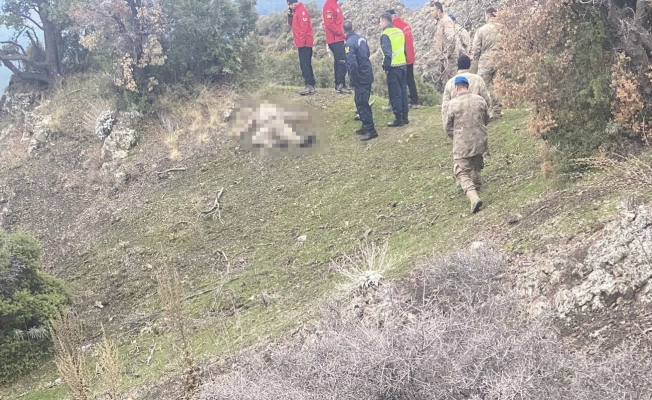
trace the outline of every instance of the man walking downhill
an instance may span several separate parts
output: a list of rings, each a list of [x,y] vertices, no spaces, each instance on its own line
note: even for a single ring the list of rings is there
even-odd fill
[[[431,1],[429,4],[431,14],[436,21],[436,25],[434,37],[435,54],[440,64],[441,72],[440,79],[441,91],[443,91],[444,87],[448,80],[456,75],[457,71],[457,62],[458,56],[457,41],[455,33],[455,27],[454,23],[448,15],[444,14],[443,9],[443,5],[437,1]]]
[[[471,62],[468,56],[461,56],[458,60],[458,76],[464,76],[469,81],[469,92],[479,95],[486,101],[490,109],[491,106],[491,99],[483,79],[479,75],[471,73],[470,71]],[[455,78],[451,78],[446,84],[442,99],[442,120],[445,128],[447,112],[447,108],[450,101],[457,96],[456,86],[454,82]]]
[[[413,108],[419,104],[414,72],[415,55],[414,42],[411,26],[400,18],[400,17],[395,9],[391,9],[387,11],[392,17],[392,24],[403,32],[405,37],[406,52],[406,78],[409,95],[409,108]],[[382,107],[384,111],[392,111],[391,105]]]
[[[326,42],[328,46],[333,54],[334,61],[335,90],[339,93],[348,95],[352,92],[345,87],[346,65],[344,47],[345,36],[342,27],[344,21],[344,17],[336,0],[326,0],[323,7],[322,14],[324,23]]]
[[[472,47],[473,60],[478,60],[478,74],[482,77],[490,92],[493,102],[493,118],[498,118],[502,117],[502,103],[500,97],[493,88],[493,81],[496,75],[495,62],[493,59],[495,52],[498,48],[500,40],[499,36],[498,27],[494,20],[497,10],[490,6],[485,13],[486,24],[478,29],[475,34]]]
[[[405,37],[401,30],[393,26],[390,13],[383,13],[379,19],[379,24],[382,30],[380,41],[384,57],[383,62],[383,69],[387,75],[387,81],[390,103],[396,119],[388,124],[389,127],[399,127],[409,123],[408,114],[408,101],[406,75],[406,60]]]
[[[456,18],[456,14],[447,14],[453,21],[455,25],[455,31],[459,56],[465,55],[470,57],[471,45],[471,40],[469,32],[465,29],[463,25],[459,24]]]
[[[446,133],[453,141],[454,173],[456,179],[471,203],[471,209],[473,213],[479,211],[483,204],[477,192],[481,185],[480,173],[484,166],[483,155],[488,149],[486,125],[489,121],[488,107],[485,101],[481,96],[469,92],[469,80],[463,76],[456,76],[454,82],[457,96],[449,102],[446,123]]]
[[[369,100],[371,92],[371,87],[374,79],[372,65],[370,59],[370,51],[368,45],[367,40],[353,31],[353,26],[351,21],[344,21],[342,26],[346,36],[346,40],[344,49],[346,56],[346,66],[349,76],[350,84],[354,91],[354,98],[358,114],[362,122],[362,126],[354,132],[357,134],[362,135],[360,139],[365,142],[378,136],[375,128],[371,106],[369,104]]]
[[[287,22],[292,28],[294,44],[298,51],[301,71],[304,79],[305,87],[299,94],[304,95],[308,95],[315,92],[315,79],[312,66],[312,58],[314,37],[313,32],[311,19],[308,11],[304,4],[295,0],[286,0],[289,7]]]

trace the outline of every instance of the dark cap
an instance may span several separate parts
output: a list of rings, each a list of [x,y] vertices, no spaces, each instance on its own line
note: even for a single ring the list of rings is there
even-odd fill
[[[287,4],[291,4],[296,3],[299,1],[297,0],[287,0]]]
[[[390,10],[386,10],[385,13],[387,13],[391,15],[395,15],[396,14],[395,9],[388,9]]]

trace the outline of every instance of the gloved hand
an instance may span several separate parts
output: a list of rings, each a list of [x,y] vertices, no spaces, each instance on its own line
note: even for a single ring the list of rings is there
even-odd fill
[[[389,66],[387,66],[383,64],[382,69],[383,67],[383,71],[385,71],[387,73],[389,70]]]

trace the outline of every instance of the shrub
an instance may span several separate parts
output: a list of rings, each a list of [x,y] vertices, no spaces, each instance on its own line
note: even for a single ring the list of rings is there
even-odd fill
[[[503,25],[501,47],[496,57],[498,69],[501,73],[496,82],[496,88],[506,94],[505,101],[514,105],[531,104],[532,110],[529,128],[531,133],[546,140],[554,152],[557,163],[563,169],[572,164],[566,161],[592,155],[601,146],[612,141],[605,129],[611,118],[610,94],[612,54],[604,45],[607,35],[603,18],[599,11],[590,5],[572,4],[565,2],[549,2],[534,8],[531,3],[513,0],[505,4],[505,11],[499,13],[498,20]]]
[[[70,298],[63,285],[59,280],[40,271],[40,258],[41,250],[36,239],[29,235],[21,232],[10,234],[0,231],[0,360],[0,384],[6,383],[40,365],[52,352],[52,344],[48,337],[47,328],[48,321],[70,303]]]
[[[381,284],[376,293],[384,292],[382,296],[365,295],[364,301],[346,298],[331,302],[324,310],[321,321],[307,340],[283,346],[236,360],[237,370],[204,387],[198,398],[202,400],[246,399],[385,399],[527,399],[598,398],[602,399],[639,398],[652,389],[652,384],[648,378],[652,361],[634,346],[623,346],[593,359],[565,350],[549,319],[528,319],[519,308],[519,298],[504,278],[509,269],[505,258],[494,251],[482,249],[460,253],[433,261],[413,277],[413,283],[397,288]]]

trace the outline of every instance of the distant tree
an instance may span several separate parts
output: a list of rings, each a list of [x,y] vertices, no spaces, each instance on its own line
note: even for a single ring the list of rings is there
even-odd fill
[[[254,30],[258,16],[255,8],[256,0],[161,0],[169,25],[169,34],[164,43],[166,54],[169,60],[168,67],[176,76],[184,76],[190,73],[194,79],[216,79],[225,74],[238,74],[252,61],[257,51],[252,41],[246,40]]]
[[[166,58],[163,52],[160,40],[166,31],[166,20],[158,0],[80,0],[70,14],[80,37],[80,44],[92,52],[106,55],[112,60],[114,69],[114,81],[117,86],[127,91],[141,94],[150,92],[158,83],[157,79],[150,73],[151,67],[163,65]]]
[[[1,10],[0,19],[0,24],[16,32],[12,38],[0,42],[3,46],[0,50],[0,62],[18,76],[24,79],[33,80],[48,83],[52,83],[58,80],[63,72],[62,64],[66,50],[66,37],[64,33],[69,24],[66,12],[69,5],[68,0],[5,0]],[[20,43],[26,40],[30,43],[28,50]],[[43,43],[39,38],[43,37]]]
[[[47,326],[50,319],[61,312],[70,303],[70,298],[61,281],[40,271],[40,261],[41,249],[36,239],[25,233],[7,234],[0,230],[0,361],[0,384],[7,383],[12,379],[40,365],[43,360],[52,353],[52,344],[49,339]]]

